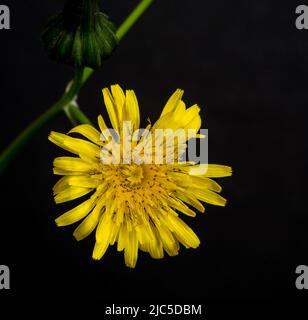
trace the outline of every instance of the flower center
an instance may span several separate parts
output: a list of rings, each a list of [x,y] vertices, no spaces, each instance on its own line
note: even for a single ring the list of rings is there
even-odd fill
[[[141,165],[137,165],[133,164],[132,165],[124,166],[126,167],[122,168],[121,172],[125,178],[125,180],[130,182],[130,184],[134,186],[141,183],[144,176],[143,168]]]

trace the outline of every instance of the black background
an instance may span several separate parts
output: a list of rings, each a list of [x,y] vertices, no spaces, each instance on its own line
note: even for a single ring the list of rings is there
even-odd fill
[[[0,264],[7,264],[11,270],[11,290],[0,295],[8,294],[18,298],[48,296],[55,298],[94,298],[104,302],[192,302],[212,300],[295,299],[307,298],[308,293],[295,287],[295,266],[308,263],[307,214],[304,191],[306,167],[304,160],[306,146],[305,131],[308,101],[308,31],[295,29],[295,7],[303,2],[261,0],[257,1],[202,1],[157,0],[123,40],[116,52],[82,89],[79,99],[80,106],[94,122],[99,112],[106,116],[100,89],[116,82],[125,88],[134,89],[138,97],[144,126],[148,115],[154,121],[170,94],[177,88],[185,89],[184,101],[188,104],[198,103],[202,108],[203,128],[209,128],[209,162],[231,165],[234,171],[233,177],[219,180],[223,187],[223,194],[228,200],[226,208],[207,205],[206,214],[184,219],[196,231],[202,242],[197,250],[181,248],[179,256],[155,260],[140,252],[136,269],[125,268],[123,254],[110,247],[102,261],[92,261],[91,256],[94,241],[93,235],[79,243],[71,236],[75,227],[57,228],[53,220],[68,207],[54,204],[51,189],[57,178],[52,175],[52,159],[64,153],[46,139],[50,130],[66,132],[72,127],[64,115],[52,121],[26,148],[1,179]],[[73,72],[71,68],[48,60],[40,42],[40,32],[48,16],[61,9],[64,1],[3,1],[11,10],[11,30],[0,30],[0,71],[1,131],[0,145],[2,149],[32,120],[60,97]],[[108,0],[102,1],[106,12],[118,26],[138,1]]]

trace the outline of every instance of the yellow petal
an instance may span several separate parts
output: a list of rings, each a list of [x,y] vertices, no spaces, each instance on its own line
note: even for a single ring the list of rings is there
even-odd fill
[[[137,98],[133,90],[126,90],[126,114],[128,118],[124,120],[131,120],[133,132],[139,128],[140,122],[139,106],[138,103]]]
[[[185,131],[189,129],[193,129],[197,132],[200,128],[201,124],[201,119],[199,115],[199,108],[196,104],[183,112],[182,111],[176,112],[170,112],[165,114],[158,119],[155,123],[152,128],[152,133],[156,129],[164,129],[173,130],[174,135],[177,129],[184,129]],[[185,136],[188,138],[187,131]]]
[[[123,111],[125,100],[125,95],[121,87],[117,84],[115,85],[111,85],[111,91],[115,104],[117,108],[117,112],[119,123],[121,123],[123,119]]]
[[[62,191],[68,186],[82,187],[91,188],[95,188],[99,185],[100,181],[100,179],[96,179],[94,175],[94,177],[90,176],[80,176],[76,175],[78,176],[67,176],[63,177],[57,182],[53,188],[54,194],[56,194]]]
[[[114,245],[114,244],[116,241],[118,237],[120,226],[115,222],[113,222],[113,226],[112,231],[110,237],[110,245]]]
[[[201,125],[202,121],[201,123],[201,118],[198,114],[197,116],[190,121],[190,122],[185,125],[184,129],[186,130],[190,129],[195,130],[195,134],[196,133],[200,130]],[[198,136],[197,134],[196,135],[191,137],[191,138],[195,137],[199,137]]]
[[[160,238],[162,242],[163,246],[165,250],[170,256],[174,256],[178,254],[179,246],[178,242],[174,237],[170,231],[165,226],[161,224],[162,225],[157,226],[157,228],[159,232]]]
[[[79,125],[70,130],[69,133],[78,133],[82,135],[94,143],[99,145],[103,145],[103,141],[101,139],[101,135],[99,131],[97,130],[92,126],[88,124],[83,124]]]
[[[152,239],[149,243],[149,245],[148,249],[150,254],[152,258],[156,259],[160,259],[164,257],[163,246],[159,236],[158,232],[156,228],[150,224],[151,233],[153,236],[152,235]]]
[[[67,176],[67,181],[68,185],[72,186],[88,188],[96,188],[101,181],[100,180],[95,178],[96,177],[88,176],[69,176],[68,178]]]
[[[101,131],[101,133],[106,132],[104,131],[108,130],[108,128],[102,116],[100,114],[97,119],[99,127]],[[105,136],[105,140],[107,140],[106,138]]]
[[[175,130],[179,128],[180,128],[180,123],[176,121],[175,116],[174,118],[174,113],[169,112],[160,117],[154,124],[152,127],[152,131],[153,133],[155,129],[168,129]]]
[[[95,158],[99,158],[100,154],[101,148],[94,144],[88,141],[81,139],[69,137],[67,137],[63,142],[65,146],[71,149],[73,153],[78,154],[76,155],[84,154],[89,157]]]
[[[176,193],[177,197],[179,198],[186,203],[197,209],[198,211],[203,213],[205,210],[205,209],[201,202],[197,200],[192,190],[191,193],[191,194],[187,192],[186,194],[179,192]]]
[[[184,246],[188,248],[190,247],[195,248],[199,246],[200,242],[200,241],[197,236],[190,227],[179,218],[171,214],[169,214],[166,218],[172,227],[172,229],[174,233],[177,238]]]
[[[124,253],[125,263],[127,267],[134,268],[136,264],[138,255],[138,243],[136,234],[135,230],[132,230],[132,231],[128,233],[127,242]]]
[[[112,230],[112,225],[111,220],[109,215],[104,212],[100,220],[96,230],[96,241],[92,256],[93,259],[98,260],[102,258],[106,251],[109,245],[111,232]]]
[[[53,173],[56,175],[71,175],[82,174],[82,172],[69,171],[62,169],[57,168],[53,168]]]
[[[181,100],[180,100],[177,105],[174,111],[176,113],[183,114],[185,112],[186,108],[186,107],[185,103]]]
[[[200,109],[198,105],[196,104],[190,107],[186,110],[185,110],[184,114],[186,123],[188,123],[192,121],[195,117],[199,115]]]
[[[171,96],[167,102],[160,116],[161,117],[170,112],[173,112],[176,108],[183,95],[184,91],[180,89],[177,89]]]
[[[101,214],[101,209],[102,208],[97,205],[93,210],[82,222],[75,230],[73,234],[77,241],[79,241],[85,238],[93,232],[97,225],[99,221]]]
[[[64,145],[64,141],[68,136],[64,134],[53,131],[51,131],[48,138],[50,141],[63,149],[70,152],[74,153],[74,151],[70,148]]]
[[[121,251],[126,247],[128,239],[128,234],[127,229],[125,224],[122,224],[120,228],[119,233],[118,240],[117,251]]]
[[[95,204],[96,200],[95,198],[90,198],[76,207],[70,210],[59,217],[55,220],[55,221],[58,226],[66,226],[74,223],[84,218],[91,211]]]
[[[172,207],[189,216],[194,217],[196,216],[196,213],[183,203],[181,200],[177,199],[177,200],[170,197],[168,199],[168,204]]]
[[[99,243],[104,241],[107,236],[108,240],[109,242],[109,237],[111,233],[112,227],[112,221],[110,215],[109,213],[108,215],[108,211],[105,211],[102,216],[100,220],[99,224],[96,231],[96,241]],[[105,209],[108,210],[108,208]]]
[[[94,189],[87,188],[75,187],[71,186],[66,188],[55,196],[54,199],[57,204],[60,203],[62,203],[76,199],[85,195],[92,191]]]
[[[65,189],[68,185],[67,181],[69,176],[65,176],[61,178],[60,178],[55,185],[54,184],[53,191],[54,195],[57,194]]]
[[[194,105],[187,109],[186,109],[179,107],[177,107],[176,111],[172,113],[169,113],[169,115],[176,124],[177,122],[177,127],[180,128],[185,128],[195,117],[199,116],[200,108],[197,106],[199,105]]]
[[[109,246],[109,239],[105,238],[104,241],[100,242],[101,243],[96,242],[94,248],[93,252],[92,257],[94,260],[99,260],[103,257],[107,250]]]
[[[79,158],[69,157],[57,157],[59,158],[55,158],[53,163],[54,167],[61,170],[79,172],[83,172],[85,173],[90,171],[94,169],[93,168],[92,165]]]
[[[203,189],[205,187],[211,190],[219,193],[222,189],[220,185],[215,181],[204,176],[190,176],[192,180],[192,186],[193,188],[191,192],[194,193],[194,188],[200,189],[199,188]]]
[[[232,168],[228,166],[223,165],[209,164],[207,170],[207,171],[205,174],[206,177],[224,177],[231,176],[232,174]]]
[[[225,206],[227,200],[218,194],[209,190],[203,189],[196,189],[194,192],[195,196],[199,199],[210,204],[216,205],[219,206]]]
[[[105,104],[110,120],[111,123],[114,129],[119,133],[119,123],[117,106],[116,106],[112,96],[110,92],[107,88],[102,89]]]

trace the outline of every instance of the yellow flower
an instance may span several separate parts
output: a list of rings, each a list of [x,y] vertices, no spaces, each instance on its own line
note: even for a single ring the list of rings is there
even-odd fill
[[[149,163],[126,162],[122,160],[128,155],[121,139],[126,137],[139,128],[140,119],[138,103],[134,91],[128,90],[124,93],[119,85],[113,85],[110,92],[107,88],[103,89],[104,100],[112,126],[116,131],[119,149],[109,149],[116,144],[112,140],[112,135],[101,115],[98,118],[99,131],[90,125],[84,124],[75,127],[67,134],[50,132],[49,140],[58,146],[76,155],[75,157],[59,157],[54,160],[54,174],[63,176],[56,184],[53,189],[56,204],[75,199],[91,193],[90,197],[79,205],[57,218],[56,222],[58,226],[66,226],[82,220],[74,232],[74,236],[78,241],[83,239],[96,229],[96,239],[92,259],[101,259],[109,246],[117,243],[117,251],[124,251],[125,264],[129,267],[135,267],[139,249],[148,253],[154,258],[163,258],[165,250],[170,256],[178,255],[179,242],[187,248],[197,248],[200,242],[197,236],[188,225],[180,219],[178,212],[192,217],[196,215],[192,208],[204,213],[204,207],[201,201],[224,207],[226,200],[218,194],[222,188],[210,178],[231,176],[231,168],[227,166],[209,164],[206,171],[196,171],[193,175],[191,170],[197,168],[197,164],[187,161],[180,162],[179,156],[175,156],[176,161],[157,164],[153,161]],[[141,134],[130,142],[132,147],[145,146],[153,138],[155,129],[182,129],[186,132],[190,129],[199,130],[201,125],[200,110],[196,104],[187,109],[182,99],[183,91],[178,89],[169,99],[156,123],[147,126],[148,135]],[[109,156],[114,159],[117,152],[122,161],[106,163],[103,158]],[[140,155],[154,156],[155,150],[152,145],[146,152],[144,148]],[[188,138],[184,138],[179,145],[186,146]],[[75,138],[71,134],[78,134],[88,139]],[[163,148],[163,159],[166,160],[167,150]],[[128,120],[131,124],[130,129],[124,125]],[[162,145],[167,146],[165,140]]]

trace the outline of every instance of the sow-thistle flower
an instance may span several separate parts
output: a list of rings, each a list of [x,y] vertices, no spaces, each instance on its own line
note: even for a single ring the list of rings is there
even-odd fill
[[[137,131],[137,135],[133,134],[140,126],[139,106],[134,91],[128,90],[124,93],[119,85],[113,85],[110,92],[107,88],[103,89],[104,100],[113,130],[109,129],[101,115],[98,116],[99,130],[88,124],[77,125],[67,134],[51,132],[49,138],[51,142],[75,155],[59,157],[54,160],[54,174],[63,176],[55,185],[53,190],[56,203],[63,203],[89,194],[89,198],[56,219],[57,226],[66,226],[82,220],[74,232],[74,236],[79,242],[95,230],[95,244],[92,257],[97,260],[101,259],[110,245],[117,244],[117,251],[124,251],[125,264],[129,267],[135,267],[139,249],[148,253],[155,259],[163,258],[165,252],[171,256],[177,255],[181,244],[187,248],[197,248],[201,242],[192,230],[180,217],[180,213],[192,217],[196,215],[194,208],[200,212],[205,212],[202,202],[225,207],[226,200],[218,194],[222,189],[212,178],[231,176],[231,167],[212,164],[207,165],[207,170],[198,170],[199,164],[182,160],[189,137],[177,138],[176,150],[180,151],[174,156],[173,161],[166,161],[170,145],[163,139],[161,153],[163,161],[159,163],[155,161],[157,153],[156,143],[160,138],[154,133],[160,129],[183,130],[187,133],[190,129],[198,132],[201,126],[200,109],[196,104],[187,109],[182,99],[183,91],[178,89],[168,100],[158,120],[153,125],[149,124],[144,132]],[[88,140],[75,137],[76,133]],[[128,144],[123,142],[128,137]],[[192,138],[202,137],[198,134]]]

